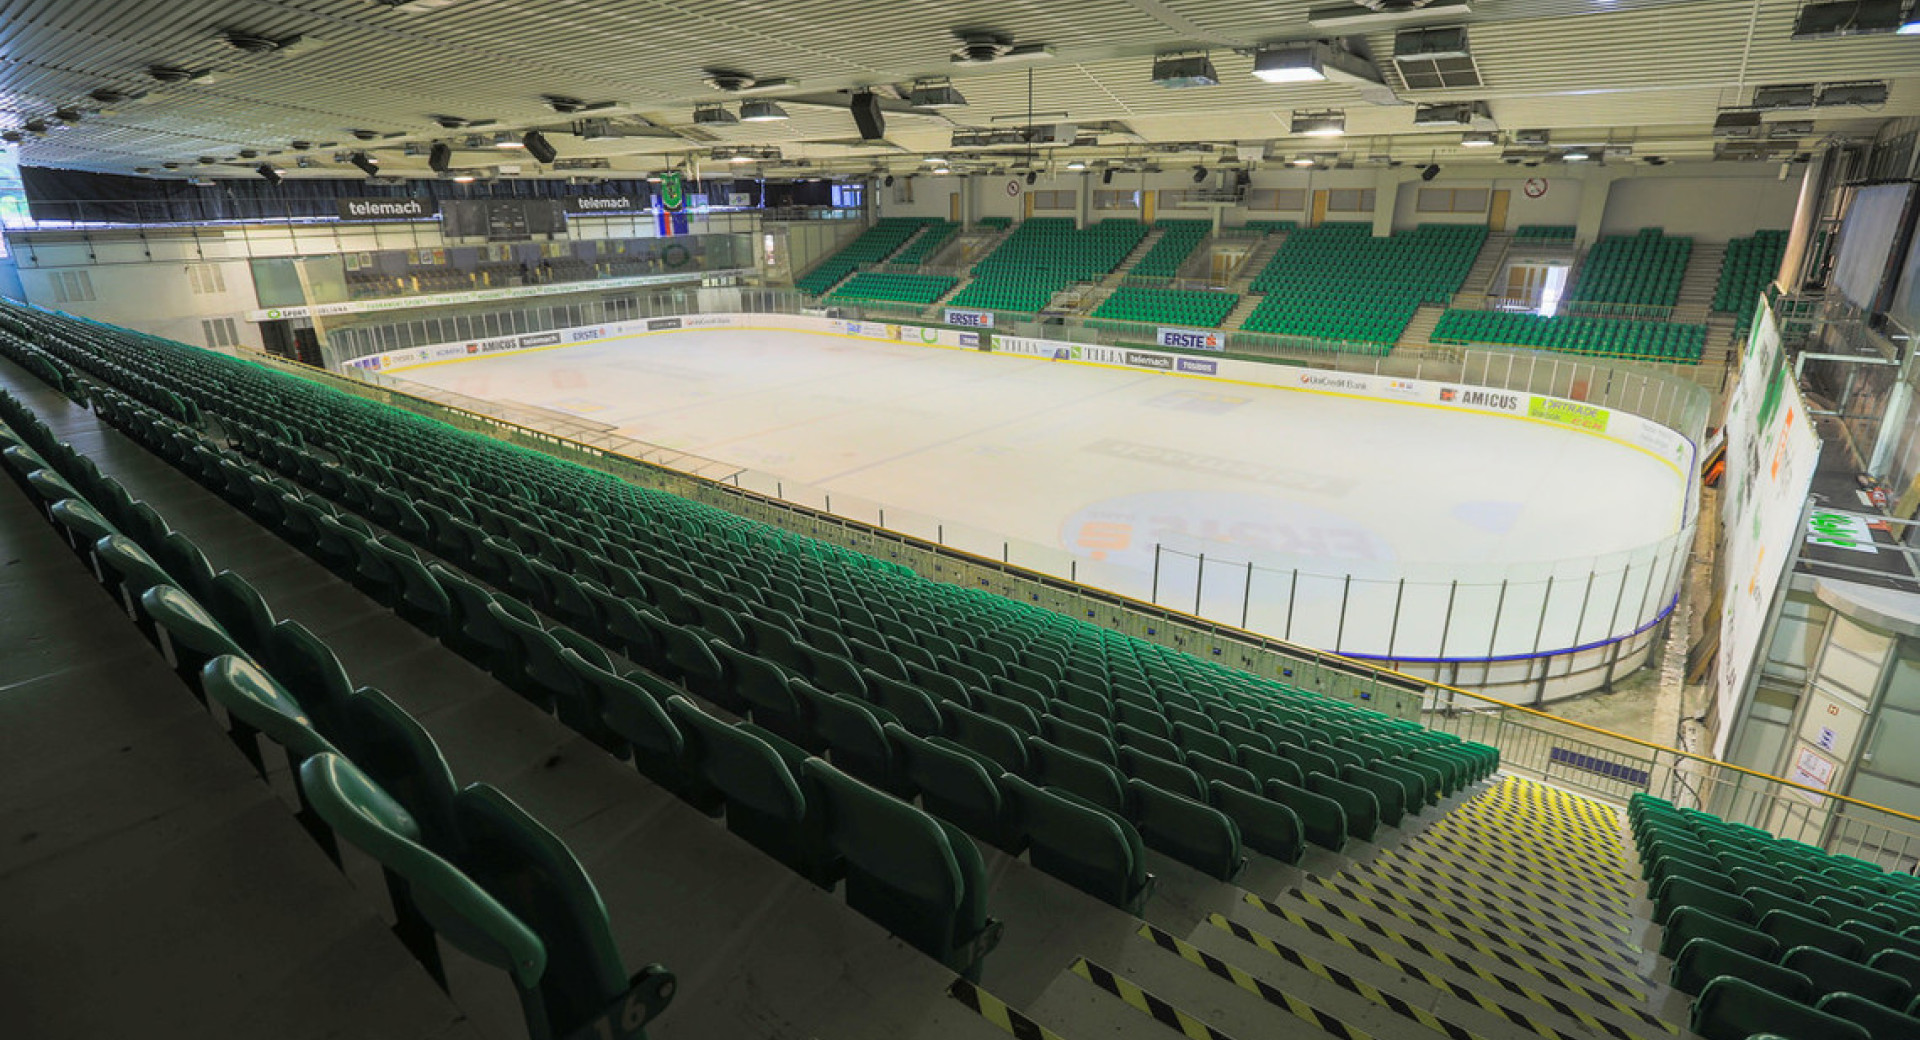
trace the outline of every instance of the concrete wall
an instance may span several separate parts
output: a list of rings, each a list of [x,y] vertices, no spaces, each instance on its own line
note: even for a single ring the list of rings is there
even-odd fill
[[[1777,164],[1743,164],[1719,163],[1706,172],[1698,167],[1668,167],[1613,182],[1601,226],[1603,234],[1631,234],[1645,227],[1663,226],[1670,234],[1694,236],[1699,242],[1720,243],[1752,234],[1756,229],[1785,229],[1791,225],[1805,165],[1789,167],[1789,175],[1782,181]]]

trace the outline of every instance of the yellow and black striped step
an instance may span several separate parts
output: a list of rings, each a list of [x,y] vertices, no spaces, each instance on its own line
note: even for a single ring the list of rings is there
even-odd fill
[[[1645,999],[1654,981],[1630,969],[1614,964],[1582,960],[1496,932],[1490,932],[1475,923],[1433,906],[1407,906],[1375,887],[1362,884],[1363,891],[1334,879],[1309,877],[1310,883],[1343,899],[1393,917],[1443,939],[1507,961],[1516,960],[1519,967],[1535,962],[1599,985],[1618,990],[1633,999]],[[1289,895],[1320,906],[1322,899],[1305,887],[1289,890]],[[1502,957],[1491,952],[1489,944],[1509,949],[1517,958]]]
[[[1539,916],[1516,917],[1505,909],[1505,902],[1490,901],[1453,885],[1449,876],[1422,865],[1397,864],[1405,869],[1388,872],[1370,864],[1355,864],[1337,876],[1394,900],[1413,904],[1419,909],[1431,904],[1477,919],[1502,934],[1513,934],[1561,951],[1570,956],[1603,964],[1634,962],[1640,958],[1640,951],[1622,934],[1563,926],[1551,918]],[[1415,903],[1406,896],[1416,896],[1423,902]],[[1382,888],[1380,881],[1388,882],[1393,888]],[[1407,889],[1405,895],[1392,889]]]
[[[1082,956],[1074,962],[1069,971],[1189,1040],[1234,1040],[1230,1036],[1161,998],[1147,991],[1139,985]],[[1373,1040],[1366,1034],[1348,1028],[1335,1021],[1341,1030],[1333,1034],[1343,1040]],[[1315,1025],[1325,1028],[1316,1020]]]
[[[1547,828],[1514,824],[1496,817],[1473,814],[1455,814],[1442,819],[1422,834],[1441,832],[1452,834],[1470,834],[1504,844],[1512,843],[1517,836],[1530,847],[1554,852],[1603,873],[1625,871],[1624,849],[1617,844],[1611,847],[1576,840],[1564,840]]]
[[[1401,845],[1401,850],[1413,850],[1494,867],[1506,875],[1536,887],[1546,887],[1583,900],[1596,898],[1625,905],[1633,899],[1633,890],[1620,871],[1595,870],[1582,863],[1538,850],[1507,834],[1485,835],[1462,829],[1435,829],[1422,835],[1419,840]]]
[[[1674,1032],[1675,1028],[1645,1009],[1645,997],[1627,987],[1588,985],[1541,970],[1538,966],[1521,962],[1498,949],[1468,946],[1514,972],[1499,971],[1384,926],[1351,911],[1303,892],[1300,901],[1424,958],[1542,1006],[1558,1010],[1560,1002],[1544,990],[1555,989],[1593,1005],[1611,1010],[1615,1015],[1663,1032]],[[1400,958],[1387,953],[1372,944],[1329,927],[1285,905],[1248,894],[1246,901],[1281,919],[1320,938],[1407,974],[1415,971]],[[1239,925],[1215,913],[1210,923],[1240,935]],[[1522,985],[1525,976],[1540,980],[1542,986]]]
[[[1059,1035],[1041,1025],[991,994],[964,979],[956,979],[947,991],[949,996],[999,1029],[1019,1040],[1063,1040]]]
[[[1509,903],[1515,901],[1542,903],[1558,911],[1612,933],[1624,933],[1632,916],[1625,901],[1615,904],[1602,900],[1587,900],[1573,894],[1556,895],[1518,882],[1502,873],[1492,872],[1476,875],[1463,873],[1457,864],[1417,849],[1392,849],[1383,851],[1371,863],[1376,869],[1386,863],[1400,869],[1415,868],[1447,876],[1451,887],[1478,893],[1480,898],[1498,903]]]

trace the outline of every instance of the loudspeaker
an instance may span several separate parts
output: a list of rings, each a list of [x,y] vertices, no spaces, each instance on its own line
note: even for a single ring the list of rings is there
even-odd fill
[[[350,163],[362,171],[369,177],[377,177],[380,171],[378,162],[364,152],[353,152],[349,159]]]
[[[1441,170],[1440,166],[1436,164],[1430,164],[1422,170],[1421,177],[1423,181],[1430,181],[1436,178],[1440,174]]]
[[[529,155],[538,162],[544,165],[551,165],[557,157],[557,151],[539,130],[530,131],[524,135],[522,142]]]
[[[894,185],[895,179],[893,175],[889,174],[884,177],[883,182],[884,186],[890,187]]]
[[[445,174],[450,168],[452,153],[450,146],[444,143],[434,143],[429,152],[428,162],[431,170],[436,173]]]
[[[1102,184],[1111,184],[1114,172],[1110,167],[1102,172]]]
[[[1025,176],[1025,183],[1029,185],[1035,184],[1037,180],[1037,172],[1033,171],[1028,171]]]
[[[256,171],[260,177],[266,180],[272,185],[279,185],[283,179],[281,171],[269,163],[262,162],[256,167]]]
[[[869,91],[853,95],[850,107],[862,140],[878,140],[884,136],[885,119],[877,96]]]

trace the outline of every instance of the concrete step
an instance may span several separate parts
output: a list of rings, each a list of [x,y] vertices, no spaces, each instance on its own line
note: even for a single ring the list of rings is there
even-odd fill
[[[1428,305],[1419,307],[1413,318],[1397,340],[1395,345],[1396,349],[1405,347],[1418,348],[1431,346],[1431,336],[1445,311],[1442,307]]]

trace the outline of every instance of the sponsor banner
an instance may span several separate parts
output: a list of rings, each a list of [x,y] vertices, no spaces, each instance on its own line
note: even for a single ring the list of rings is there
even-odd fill
[[[1218,363],[1211,360],[1188,358],[1183,357],[1176,360],[1176,371],[1184,373],[1211,376],[1218,375]]]
[[[385,220],[408,221],[424,220],[438,213],[437,201],[430,198],[340,198],[336,200],[338,217],[343,220]]]
[[[614,194],[566,196],[561,199],[566,214],[589,214],[607,212],[623,212],[644,210],[652,200],[645,198],[636,198],[628,193]]]
[[[1810,514],[1806,541],[1813,544],[1869,554],[1877,553],[1868,521],[1860,516],[1815,508]]]
[[[1173,328],[1158,328],[1156,343],[1160,346],[1184,349],[1216,351],[1224,351],[1224,337],[1216,330]]]
[[[1131,366],[1148,368],[1166,371],[1172,371],[1174,367],[1174,357],[1167,355],[1141,351],[1127,351],[1125,355],[1126,363]]]
[[[559,331],[518,336],[518,348],[525,349],[547,346],[557,345],[563,342],[563,335]]]
[[[958,338],[959,346],[984,350],[988,349],[984,344],[981,335],[977,333],[961,333]]]
[[[682,320],[678,317],[647,319],[644,327],[647,332],[654,332],[668,330],[674,330],[682,328]]]
[[[603,338],[606,333],[605,327],[599,326],[576,328],[568,330],[567,334],[569,342],[583,342]]]
[[[1610,414],[1609,410],[1596,406],[1555,398],[1533,395],[1530,399],[1527,413],[1529,417],[1576,427],[1598,433],[1607,432]]]
[[[524,298],[657,285],[695,282],[703,277],[703,272],[687,272],[600,279],[584,282],[566,282],[338,303],[271,308],[249,311],[245,320],[256,322],[348,314],[373,313]],[[705,272],[705,274],[746,273],[745,272]]]
[[[1436,398],[1441,403],[1464,407],[1510,413],[1520,413],[1522,405],[1522,397],[1515,392],[1476,387],[1443,386],[1438,387]]]
[[[972,328],[992,328],[994,324],[994,312],[947,308],[944,313],[944,323],[949,325]]]
[[[1326,372],[1311,370],[1300,370],[1294,378],[1299,386],[1309,389],[1340,393],[1367,394],[1375,390],[1373,377],[1363,375]]]

